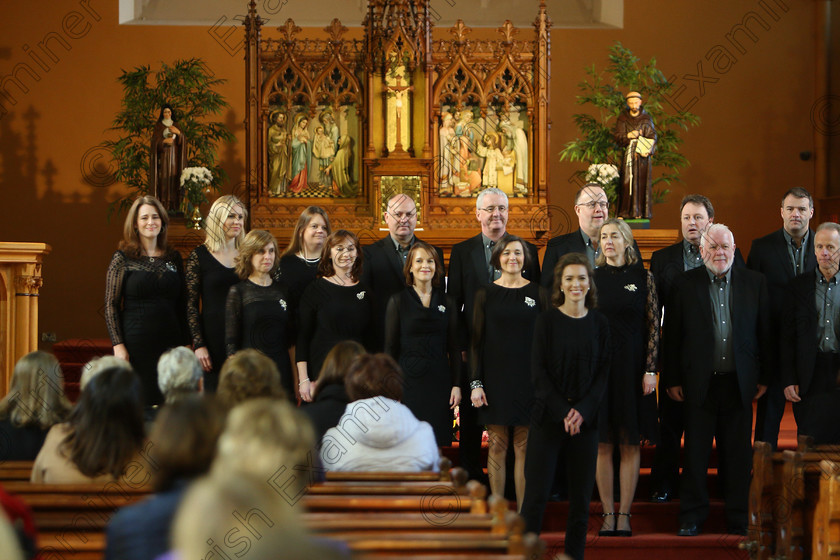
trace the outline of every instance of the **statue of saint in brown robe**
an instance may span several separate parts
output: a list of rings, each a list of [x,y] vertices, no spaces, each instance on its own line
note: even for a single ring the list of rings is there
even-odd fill
[[[616,143],[624,148],[624,154],[620,166],[620,189],[618,195],[618,216],[627,219],[650,219],[652,215],[652,183],[651,156],[655,150],[657,137],[653,121],[642,107],[641,95],[637,92],[631,92],[626,95],[627,109],[619,115],[613,133]]]
[[[172,213],[179,210],[182,197],[182,191],[180,185],[180,175],[186,164],[186,150],[187,142],[181,130],[176,126],[172,107],[168,105],[163,105],[159,118],[154,128],[151,142],[150,167],[149,173],[150,183],[149,192],[158,198],[165,208]]]

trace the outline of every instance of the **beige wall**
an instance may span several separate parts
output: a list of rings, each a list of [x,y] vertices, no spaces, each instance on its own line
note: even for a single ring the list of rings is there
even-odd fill
[[[115,80],[122,69],[195,56],[203,58],[217,75],[229,81],[221,90],[233,107],[223,118],[240,140],[220,153],[234,185],[242,180],[243,147],[244,67],[242,52],[232,54],[205,28],[117,26],[117,2],[101,0],[40,1],[37,16],[26,2],[5,2],[0,10],[0,80],[26,63],[37,75],[15,74],[30,91],[23,93],[7,80],[1,86],[11,93],[17,104],[3,99],[0,122],[0,188],[4,202],[0,239],[8,241],[43,241],[54,247],[44,264],[44,286],[41,292],[41,330],[55,332],[60,340],[73,337],[106,338],[101,312],[105,270],[120,237],[120,221],[106,223],[106,205],[116,197],[120,187],[91,186],[82,175],[99,153],[88,151],[105,138],[113,116],[118,110],[121,91]],[[813,149],[814,133],[809,114],[815,100],[814,3],[797,0],[744,0],[697,2],[685,0],[633,0],[626,4],[623,30],[555,30],[552,35],[551,203],[569,212],[574,186],[567,180],[580,164],[560,163],[556,155],[563,144],[577,134],[569,116],[578,110],[573,101],[584,67],[593,63],[603,69],[608,47],[619,40],[643,59],[656,56],[661,69],[687,88],[675,102],[683,105],[698,97],[691,110],[703,118],[702,125],[686,134],[684,152],[693,164],[684,173],[685,184],[674,185],[667,203],[654,207],[653,228],[675,227],[679,200],[687,192],[701,192],[713,198],[720,221],[730,224],[743,251],[751,239],[779,227],[778,198],[791,185],[812,186],[815,162],[800,162],[799,152]],[[757,42],[739,33],[743,54],[727,41],[726,35],[751,10],[762,17],[770,29],[751,23]],[[735,57],[728,67],[719,59],[717,72],[705,55],[718,44],[726,47]],[[707,82],[702,96],[686,74],[696,74],[700,62]],[[45,41],[57,60],[51,60],[37,44]],[[567,221],[559,214],[555,230],[567,229]],[[238,29],[227,41],[234,46],[243,33]],[[43,68],[26,53],[39,52]]]

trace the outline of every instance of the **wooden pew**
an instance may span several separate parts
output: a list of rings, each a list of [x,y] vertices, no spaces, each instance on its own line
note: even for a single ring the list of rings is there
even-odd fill
[[[756,442],[753,459],[753,478],[751,484],[749,499],[748,537],[740,547],[750,552],[750,557],[757,560],[809,558],[811,553],[812,531],[815,510],[819,501],[819,483],[821,478],[835,473],[822,470],[826,468],[834,468],[831,462],[821,463],[825,458],[840,461],[840,446],[816,446],[807,438],[800,438],[798,451],[786,451],[773,453],[768,443]]]
[[[33,462],[31,461],[8,461],[4,462],[0,462],[0,484],[6,485],[4,484],[11,481],[28,481],[30,478]]]
[[[819,500],[814,514],[812,546],[812,560],[825,560],[840,557],[840,474],[840,469],[837,463],[829,461],[822,461],[821,470],[825,473],[830,473],[820,479],[819,486]]]

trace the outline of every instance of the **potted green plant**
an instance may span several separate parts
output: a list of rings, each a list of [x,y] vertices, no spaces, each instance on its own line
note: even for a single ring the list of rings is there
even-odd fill
[[[585,70],[587,79],[577,84],[581,93],[576,98],[577,104],[586,106],[596,114],[580,113],[572,116],[581,136],[566,144],[560,154],[561,161],[580,161],[590,164],[589,169],[577,171],[577,175],[586,181],[593,180],[603,185],[614,209],[619,175],[605,175],[600,165],[609,165],[617,171],[623,156],[623,149],[616,144],[612,134],[616,119],[626,106],[625,94],[630,91],[639,91],[644,99],[644,107],[655,123],[657,135],[656,149],[652,156],[652,164],[656,170],[653,180],[653,202],[661,202],[669,191],[665,188],[655,188],[659,184],[667,185],[679,179],[680,169],[689,165],[689,160],[678,150],[683,141],[680,135],[690,127],[700,123],[699,117],[687,111],[679,111],[669,104],[667,95],[672,85],[657,67],[655,57],[643,64],[631,51],[618,42],[609,49],[607,71],[597,71],[594,64]]]
[[[103,146],[110,152],[115,164],[115,179],[129,187],[129,193],[110,204],[108,215],[125,211],[136,197],[149,193],[150,177],[151,142],[160,109],[166,104],[171,105],[178,113],[178,128],[187,140],[185,167],[205,167],[216,180],[201,188],[201,195],[181,202],[181,210],[189,214],[202,203],[207,202],[207,189],[217,190],[226,177],[224,170],[217,163],[217,147],[220,142],[234,142],[234,136],[222,122],[209,120],[230,105],[215,89],[226,81],[214,76],[201,59],[193,58],[188,60],[179,60],[170,65],[162,62],[160,69],[154,71],[148,66],[142,66],[122,73],[118,80],[123,86],[123,97],[121,109],[117,114],[110,129],[118,134],[117,139],[103,141]]]

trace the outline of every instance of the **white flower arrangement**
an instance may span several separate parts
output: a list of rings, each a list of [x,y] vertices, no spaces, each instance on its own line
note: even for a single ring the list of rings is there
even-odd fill
[[[180,184],[182,187],[189,183],[195,183],[204,187],[209,186],[213,179],[213,176],[209,169],[205,167],[188,167],[183,169],[180,178]]]
[[[183,169],[180,178],[180,184],[183,193],[183,197],[181,205],[181,211],[188,216],[192,214],[192,218],[195,222],[194,226],[197,230],[200,220],[200,215],[198,209],[200,205],[209,201],[207,195],[210,191],[213,179],[211,171],[205,167],[188,167]]]
[[[612,164],[605,164],[594,164],[590,165],[587,171],[585,179],[588,182],[595,182],[603,186],[612,185],[619,179],[619,173],[617,167]]]

